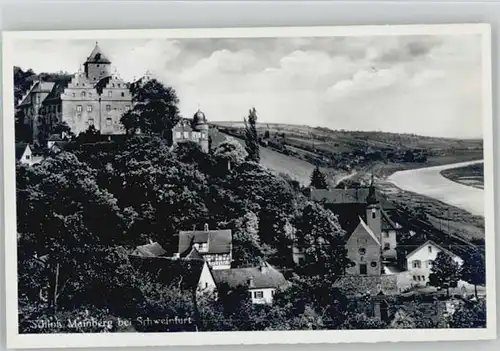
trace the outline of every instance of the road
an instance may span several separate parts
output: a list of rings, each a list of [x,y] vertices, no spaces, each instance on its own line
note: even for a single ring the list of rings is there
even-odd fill
[[[484,162],[482,160],[474,161],[417,169],[396,172],[387,179],[401,189],[434,198],[450,205],[461,208],[475,215],[484,216],[484,190],[457,183],[444,177],[440,173],[442,170],[456,168]]]

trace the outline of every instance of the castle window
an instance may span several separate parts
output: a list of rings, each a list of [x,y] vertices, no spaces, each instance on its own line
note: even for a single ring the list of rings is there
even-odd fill
[[[76,112],[81,112],[82,110],[82,105],[77,105],[76,110],[78,111]]]
[[[371,265],[372,269],[373,268],[377,267],[377,262],[376,261],[372,261],[370,265]]]
[[[88,105],[87,108],[87,112],[91,112],[92,110],[92,105]]]
[[[130,105],[126,105],[125,108],[126,111],[129,111],[130,109]]]
[[[359,248],[359,250],[358,251],[360,255],[364,255],[366,253],[366,249],[364,248]]]
[[[86,95],[85,91],[82,91],[81,94],[82,97],[85,97]]]
[[[108,97],[112,97],[112,91],[108,91]]]
[[[73,91],[72,96],[73,97],[77,96],[76,95]]]
[[[374,211],[372,211],[372,219],[376,219],[376,212]]]
[[[106,111],[111,111],[111,105],[106,105]]]
[[[90,91],[89,93],[89,97],[92,97],[92,93]]]
[[[90,118],[88,120],[88,124],[90,125],[94,125],[94,119]]]
[[[107,126],[108,125],[112,125],[112,118],[107,118],[106,121]]]
[[[124,97],[125,95],[125,93],[123,92],[121,92],[121,96]]]
[[[80,120],[82,116],[81,113],[77,113],[77,118]]]
[[[112,85],[113,89],[115,86],[115,84],[113,82]]]
[[[100,65],[98,64],[95,66],[100,67]]]
[[[120,88],[121,84],[119,83],[117,83],[117,87]]]
[[[367,265],[365,264],[361,264],[359,265],[360,271],[360,275],[366,275],[367,273]]]

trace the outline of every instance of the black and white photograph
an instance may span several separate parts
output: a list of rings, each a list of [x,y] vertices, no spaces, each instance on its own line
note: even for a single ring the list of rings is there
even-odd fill
[[[7,271],[8,338],[18,347],[228,344],[237,343],[450,340],[495,338],[494,231],[490,28],[484,24],[227,29],[24,32],[4,32],[4,171]]]

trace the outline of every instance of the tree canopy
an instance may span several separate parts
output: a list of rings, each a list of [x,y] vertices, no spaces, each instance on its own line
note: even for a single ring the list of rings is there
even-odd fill
[[[247,159],[250,161],[257,162],[257,164],[260,160],[259,143],[259,139],[256,127],[257,119],[257,113],[255,108],[249,109],[248,119],[244,118],[245,128],[245,140],[246,146],[245,148],[248,154]]]

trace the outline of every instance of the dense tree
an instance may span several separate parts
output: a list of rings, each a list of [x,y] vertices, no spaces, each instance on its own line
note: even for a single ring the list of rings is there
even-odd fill
[[[246,146],[245,148],[248,154],[247,159],[254,162],[260,162],[259,141],[256,125],[257,121],[257,113],[255,108],[252,108],[249,112],[248,119],[244,119],[245,127],[245,140]]]
[[[15,114],[15,138],[16,142],[22,142],[31,143],[33,140],[33,131],[31,125],[26,120],[24,112],[21,110],[17,110]]]
[[[229,162],[231,168],[237,167],[239,165],[244,162],[248,155],[248,154],[244,147],[235,139],[231,138],[219,144],[216,148],[213,154],[218,159],[224,162]]]
[[[461,279],[474,285],[475,289],[475,295],[476,299],[478,298],[477,285],[484,285],[486,281],[485,264],[484,256],[480,252],[476,251],[467,250],[463,256],[464,262],[461,268]]]
[[[75,136],[71,129],[66,122],[62,121],[64,122],[59,122],[53,126],[52,133],[60,135],[62,137],[68,138],[70,139],[75,137]]]
[[[168,136],[172,128],[180,119],[178,106],[179,102],[176,91],[171,87],[167,87],[157,80],[153,79],[138,87],[134,92],[133,99],[134,107],[122,116],[121,121],[129,135],[133,135],[139,131],[144,134],[160,135],[164,137]]]
[[[263,255],[260,243],[259,232],[259,220],[255,213],[249,211],[242,217],[238,218],[234,221],[233,244],[233,257],[235,266],[254,266]]]
[[[93,143],[95,143],[101,141],[102,139],[100,131],[96,129],[94,125],[89,125],[89,126],[84,132],[80,132],[76,139],[76,142],[80,144]]]
[[[429,281],[430,285],[440,288],[444,288],[447,290],[447,294],[449,297],[449,288],[456,287],[460,277],[460,265],[456,262],[453,259],[448,253],[444,252],[439,252],[436,258],[432,263],[431,270],[429,277]]]
[[[466,302],[457,309],[453,314],[449,322],[449,327],[454,328],[486,328],[486,302],[483,300],[475,302],[475,301]]]
[[[327,180],[325,174],[321,172],[320,167],[316,166],[313,171],[311,175],[311,187],[313,187],[317,189],[327,189],[328,185],[327,184]]]
[[[313,276],[323,276],[334,282],[336,278],[344,274],[346,268],[350,267],[352,263],[347,257],[347,252],[344,245],[344,232],[340,226],[336,216],[330,211],[324,208],[319,204],[310,202],[303,210],[302,214],[298,218],[295,225],[297,229],[297,246],[304,248],[305,258],[305,263],[302,267],[305,274]]]
[[[391,321],[390,326],[391,328],[398,329],[413,329],[417,326],[413,318],[404,311],[400,310],[396,312],[396,313],[393,320]]]

